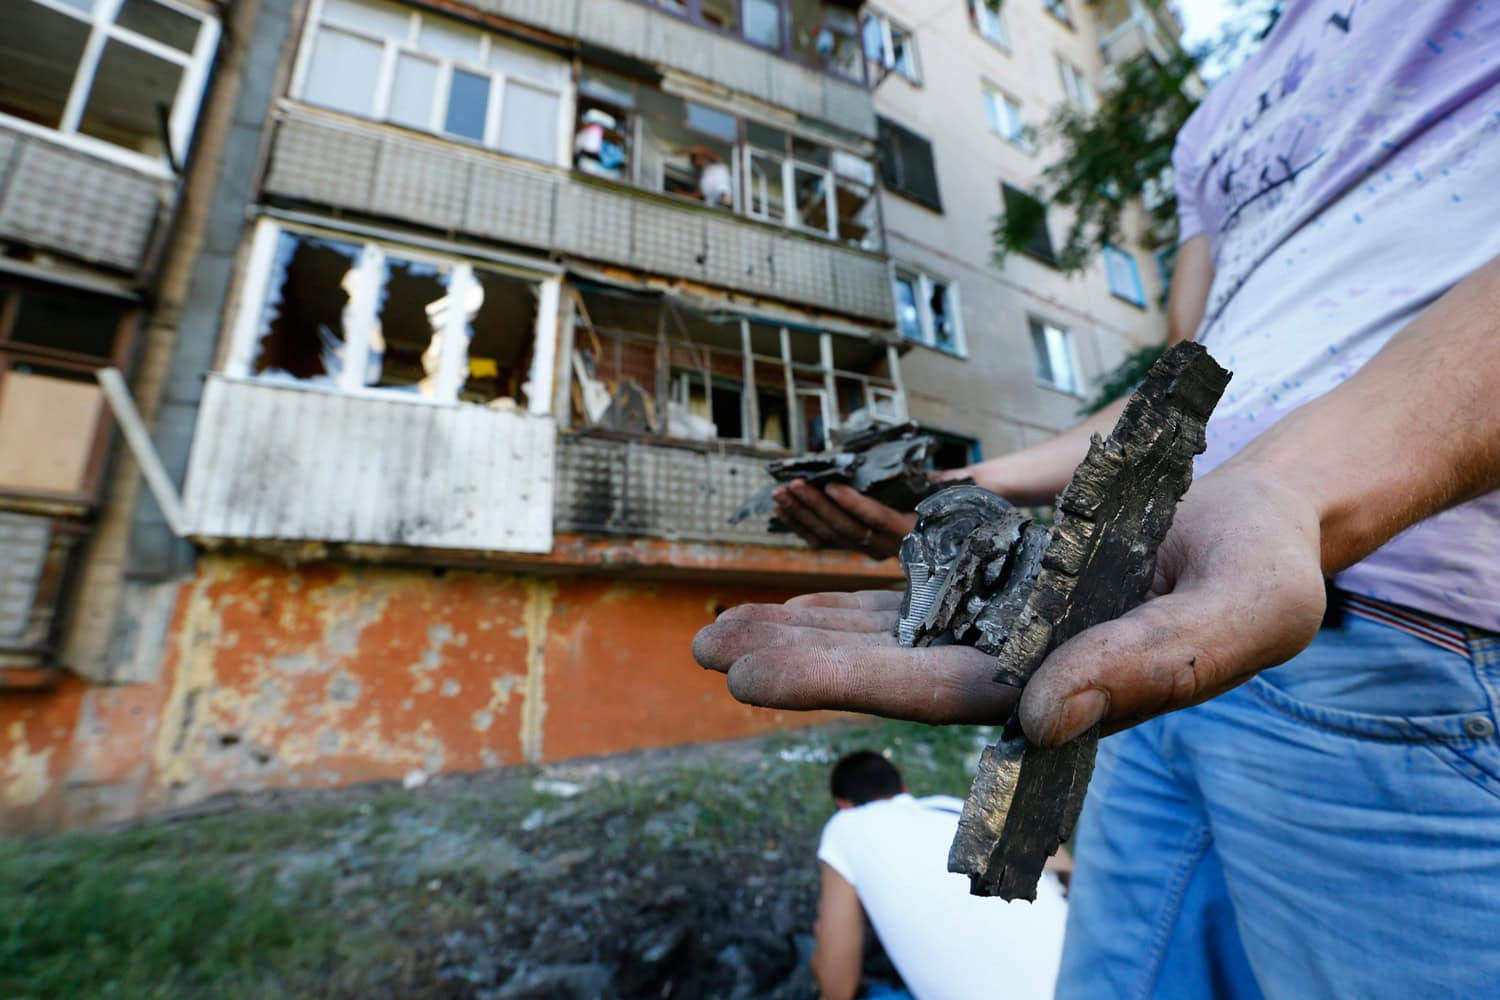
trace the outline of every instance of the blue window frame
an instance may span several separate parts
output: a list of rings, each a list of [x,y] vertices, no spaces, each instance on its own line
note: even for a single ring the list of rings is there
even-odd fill
[[[1137,262],[1132,254],[1113,246],[1107,246],[1102,250],[1107,273],[1110,292],[1116,297],[1140,307],[1146,304],[1141,276]]]

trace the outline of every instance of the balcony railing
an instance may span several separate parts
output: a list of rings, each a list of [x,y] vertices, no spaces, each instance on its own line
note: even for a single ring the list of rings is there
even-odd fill
[[[138,273],[145,265],[168,192],[166,181],[21,129],[0,124],[0,238],[130,274]]]
[[[419,400],[379,399],[211,376],[206,384],[193,445],[184,499],[188,534],[204,540],[303,541],[490,552],[542,553],[551,550],[555,425],[549,417],[467,404],[437,405]]]
[[[392,219],[438,231],[525,246],[840,313],[883,324],[894,322],[894,308],[886,258],[674,197],[650,194],[614,183],[410,133],[404,130],[288,103],[281,113],[265,187],[273,197]]]

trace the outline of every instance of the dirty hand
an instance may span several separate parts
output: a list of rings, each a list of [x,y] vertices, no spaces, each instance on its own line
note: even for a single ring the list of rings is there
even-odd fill
[[[1305,499],[1264,474],[1225,468],[1193,484],[1159,553],[1153,599],[1119,619],[1085,631],[1052,652],[1019,698],[1021,722],[1030,739],[1045,746],[1062,743],[1102,720],[1109,733],[1162,713],[1202,702],[1295,655],[1312,640],[1321,622],[1325,602],[1317,513]],[[1004,723],[1016,704],[1017,691],[991,681],[994,659],[967,647],[901,648],[892,634],[901,595],[890,592],[808,595],[781,605],[750,605],[731,609],[696,637],[693,653],[704,667],[727,672],[730,692],[742,702],[783,709],[845,709],[932,723]]]
[[[902,513],[864,496],[848,486],[833,483],[823,490],[798,478],[776,489],[773,495],[776,517],[813,548],[844,548],[862,552],[874,559],[883,559],[897,554],[904,537],[915,523],[916,514]]]

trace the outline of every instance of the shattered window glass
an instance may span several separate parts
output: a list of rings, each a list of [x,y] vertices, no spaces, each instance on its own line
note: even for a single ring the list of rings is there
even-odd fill
[[[537,286],[533,281],[483,270],[475,272],[477,294],[471,294],[467,303],[469,338],[467,357],[467,372],[459,397],[466,402],[489,403],[498,399],[514,399],[519,406],[528,403],[525,382],[530,368],[537,311]]]
[[[387,257],[385,280],[381,289],[377,329],[372,333],[367,364],[366,384],[386,388],[412,388],[425,397],[435,398],[442,354],[441,320],[448,306],[448,270],[431,263]]]
[[[282,232],[277,241],[267,298],[262,311],[257,353],[251,367],[251,373],[331,384],[342,370],[344,359],[343,315],[350,298],[351,279],[363,255],[361,246],[305,234]]]

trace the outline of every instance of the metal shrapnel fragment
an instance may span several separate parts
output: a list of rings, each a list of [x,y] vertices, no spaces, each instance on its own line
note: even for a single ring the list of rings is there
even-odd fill
[[[933,443],[932,438],[919,433],[915,424],[906,423],[860,432],[842,441],[838,449],[773,461],[766,468],[776,482],[751,496],[728,520],[735,524],[750,517],[770,515],[774,509],[772,494],[779,484],[801,479],[818,488],[834,483],[843,483],[860,493],[896,510],[912,510],[918,502],[944,485],[932,482],[926,472]],[[771,531],[786,531],[785,527],[773,518],[769,525]]]
[[[1058,519],[1050,531],[1030,522],[998,498],[975,487],[944,491],[918,505],[919,521],[901,549],[909,583],[897,634],[904,645],[960,642],[997,655],[996,682],[1023,687],[1051,650],[1088,627],[1120,616],[1145,599],[1154,575],[1157,550],[1191,481],[1193,457],[1205,449],[1205,426],[1230,377],[1197,343],[1173,346],[1152,368],[1107,440],[1096,437],[1058,503]],[[1030,745],[1014,719],[999,742],[985,750],[950,853],[949,870],[970,875],[973,894],[1032,899],[1046,859],[1071,836],[1091,776],[1098,737],[1097,728],[1058,748]]]

